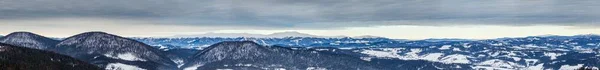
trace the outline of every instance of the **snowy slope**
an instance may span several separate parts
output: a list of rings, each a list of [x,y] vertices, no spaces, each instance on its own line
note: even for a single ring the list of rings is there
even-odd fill
[[[167,54],[157,48],[153,48],[148,45],[129,39],[106,33],[100,32],[87,32],[70,37],[63,40],[63,41],[56,45],[60,53],[68,55],[103,67],[109,66],[111,64],[119,63],[127,65],[132,65],[144,69],[148,69],[152,70],[157,69],[177,69],[176,64],[171,59],[166,56]],[[119,64],[118,65],[115,67],[119,67]]]

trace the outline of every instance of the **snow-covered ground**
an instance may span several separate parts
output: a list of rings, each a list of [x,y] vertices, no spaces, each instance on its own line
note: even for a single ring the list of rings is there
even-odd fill
[[[106,67],[105,69],[108,70],[145,70],[147,69],[143,69],[136,66],[130,65],[119,63],[109,63]]]

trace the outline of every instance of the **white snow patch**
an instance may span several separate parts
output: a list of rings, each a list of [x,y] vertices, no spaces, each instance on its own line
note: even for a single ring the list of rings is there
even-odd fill
[[[177,67],[179,68],[185,64],[183,60],[184,59],[175,59],[171,61],[175,62],[178,66]]]
[[[526,61],[526,65],[529,65],[530,66],[538,62],[540,60],[536,59],[523,59]]]
[[[498,59],[493,59],[489,60],[475,64],[476,65],[478,65],[472,68],[478,69],[495,70],[512,70],[522,68],[526,66],[523,66],[516,63],[502,60]]]
[[[457,54],[450,55],[443,57],[446,54],[442,53],[431,53],[423,55],[418,55],[421,51],[421,49],[411,49],[411,51],[406,53],[404,54],[406,55],[399,55],[397,50],[389,50],[388,48],[388,51],[384,51],[368,50],[364,50],[361,52],[359,53],[366,54],[367,54],[371,56],[382,58],[395,58],[403,60],[423,60],[435,62],[440,62],[449,64],[454,63],[466,64],[471,63],[470,60],[466,59],[470,56]],[[363,57],[360,58],[366,61],[370,61],[371,58]]]
[[[182,69],[185,70],[195,70],[199,67],[203,65],[198,64],[196,65],[195,65]]]
[[[494,43],[489,45],[496,46],[502,46],[504,44],[502,43]]]
[[[469,43],[464,43],[463,46],[465,48],[469,48],[473,45],[469,45]]]
[[[390,57],[394,58],[399,56],[399,55],[395,53],[397,52],[389,52],[381,51],[369,50],[365,50],[360,53],[366,54],[377,57]]]
[[[314,50],[321,51],[328,51],[330,49],[316,49]]]
[[[559,70],[577,70],[577,69],[582,67],[584,64],[578,64],[574,66],[568,65],[562,65]]]
[[[522,59],[518,57],[511,57],[512,59],[516,61],[520,61]]]
[[[565,54],[561,53],[550,53],[546,52],[545,51],[544,56],[546,56],[550,57],[551,61],[552,60],[558,59],[556,57],[563,55]]]
[[[449,48],[453,46],[450,45],[444,45],[438,49],[443,50],[451,49]]]
[[[453,48],[453,51],[462,51],[458,48]]]
[[[118,54],[117,56],[113,56],[110,54],[103,54],[106,56],[110,58],[120,59],[130,61],[145,61],[147,60],[138,57],[131,53],[126,53],[122,54]]]
[[[237,63],[239,64],[235,64],[235,66],[244,66],[249,67],[253,65],[251,64],[245,64]]]
[[[360,57],[362,60],[367,61],[371,61],[372,58],[370,57]]]
[[[339,49],[346,50],[353,49],[355,48],[347,47],[345,48],[337,48]]]
[[[431,61],[439,61],[439,58],[445,54],[442,53],[430,53],[432,54],[428,54],[422,57],[421,58],[421,59]]]
[[[544,67],[542,66],[545,64],[538,64],[538,65],[526,67],[528,68],[525,70],[543,70]]]
[[[449,55],[445,57],[443,57],[440,61],[440,62],[449,64],[452,63],[460,63],[465,64],[472,63],[466,58],[469,56],[465,55],[457,54],[452,54],[454,55]]]
[[[328,70],[326,68],[318,67],[309,67],[305,70]]]
[[[119,63],[109,63],[106,67],[105,69],[108,70],[145,70],[147,69],[140,68],[136,66],[130,65]]]

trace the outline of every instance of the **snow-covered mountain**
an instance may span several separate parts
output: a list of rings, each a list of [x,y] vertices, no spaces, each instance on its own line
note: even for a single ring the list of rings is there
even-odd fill
[[[16,46],[0,43],[0,70],[101,70],[101,68],[97,67],[96,66],[70,57],[65,55],[62,55],[52,52],[29,48]]]
[[[230,41],[218,43],[207,48],[194,55],[191,59],[191,61],[184,66],[185,70],[204,70],[227,69],[290,69],[294,70],[315,68],[316,69],[328,69],[351,70],[377,70],[378,68],[371,64],[366,61],[361,60],[357,58],[347,56],[343,56],[312,51],[297,51],[281,47],[273,46],[261,46],[256,43],[249,41]]]
[[[2,43],[14,45],[20,46],[37,49],[48,50],[52,49],[59,41],[57,40],[51,39],[43,36],[28,32],[13,32],[13,33],[6,35],[8,36],[2,37],[0,39],[0,43]]]
[[[123,69],[127,70],[134,69],[165,70],[172,70],[177,69],[176,63],[166,56],[164,52],[143,43],[133,40],[102,32],[88,32],[80,34],[65,39],[56,45],[58,52],[80,59],[110,70],[117,69]]]

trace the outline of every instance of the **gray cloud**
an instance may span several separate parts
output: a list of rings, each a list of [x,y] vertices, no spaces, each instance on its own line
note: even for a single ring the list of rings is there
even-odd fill
[[[158,22],[155,24],[176,25],[219,26],[241,26],[275,28],[297,28],[301,29],[332,28],[366,26],[401,25],[421,25],[434,26],[457,25],[511,25],[515,26],[534,25],[552,25],[575,26],[600,26],[597,20],[600,20],[600,1],[598,0],[527,0],[411,0],[0,0],[0,19],[32,19],[65,17],[76,18],[80,17],[103,18],[112,18],[133,19],[143,21],[149,21]]]

